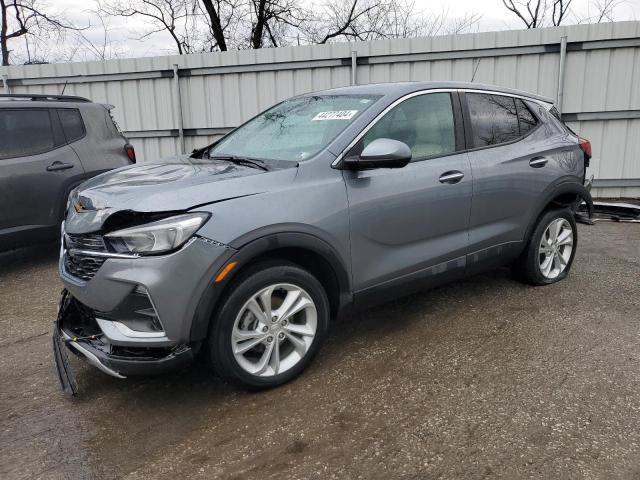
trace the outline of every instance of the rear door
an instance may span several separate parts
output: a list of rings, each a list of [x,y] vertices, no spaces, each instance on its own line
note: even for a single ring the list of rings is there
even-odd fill
[[[54,110],[46,108],[0,108],[0,233],[8,234],[25,230],[56,226],[62,217],[68,192],[72,185],[82,179],[84,172],[76,154],[66,143]]]
[[[499,263],[507,257],[519,253],[527,226],[545,191],[560,175],[554,162],[550,161],[549,155],[566,144],[561,139],[555,144],[546,130],[544,123],[522,99],[506,95],[468,92],[463,95],[463,104],[466,108],[467,142],[472,149],[469,154],[474,177],[470,229],[470,255],[467,261],[469,272],[486,267],[485,263]]]
[[[357,293],[374,293],[379,287],[406,286],[410,281],[415,285],[428,285],[438,276],[447,277],[463,272],[468,243],[468,226],[472,187],[471,172],[467,153],[457,153],[463,149],[461,117],[457,94],[450,92],[420,93],[402,101],[391,109],[363,135],[346,156],[357,156],[368,143],[379,138],[389,138],[406,143],[412,150],[412,162],[402,168],[344,172],[349,203],[353,281]]]

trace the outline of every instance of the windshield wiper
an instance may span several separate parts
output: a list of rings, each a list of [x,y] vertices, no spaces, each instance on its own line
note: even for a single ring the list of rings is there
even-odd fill
[[[227,161],[239,165],[243,165],[261,169],[265,171],[269,171],[270,169],[264,161],[247,157],[233,156],[221,156],[213,156],[209,159],[216,160]]]

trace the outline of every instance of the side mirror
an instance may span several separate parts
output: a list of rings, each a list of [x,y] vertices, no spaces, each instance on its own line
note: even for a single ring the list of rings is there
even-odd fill
[[[368,145],[364,149],[357,160],[353,160],[346,162],[347,168],[357,170],[377,168],[401,168],[407,165],[412,159],[412,153],[410,148],[403,142],[387,138],[381,138],[373,141]]]

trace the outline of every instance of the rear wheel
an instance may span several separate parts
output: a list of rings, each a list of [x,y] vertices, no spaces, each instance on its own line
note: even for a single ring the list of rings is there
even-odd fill
[[[577,244],[577,227],[572,212],[567,209],[547,211],[539,220],[525,249],[513,266],[513,271],[516,278],[532,285],[546,285],[562,280],[568,275],[575,255]]]
[[[302,372],[317,352],[325,336],[329,317],[329,304],[325,291],[317,279],[307,271],[293,264],[281,262],[259,265],[239,277],[224,300],[212,327],[209,338],[210,359],[214,368],[227,379],[246,388],[269,388],[287,382]]]

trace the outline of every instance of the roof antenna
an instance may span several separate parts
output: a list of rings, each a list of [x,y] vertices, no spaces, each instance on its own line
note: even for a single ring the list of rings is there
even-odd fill
[[[60,94],[60,95],[64,95],[64,92],[66,88],[68,81],[68,79],[67,79],[64,84],[62,91]]]
[[[482,59],[482,57],[481,57],[477,59],[479,60],[478,61],[475,67],[471,80],[471,82],[473,82],[475,78],[478,68]]]

